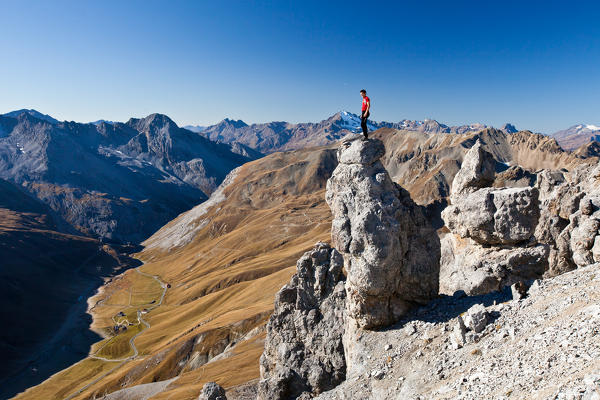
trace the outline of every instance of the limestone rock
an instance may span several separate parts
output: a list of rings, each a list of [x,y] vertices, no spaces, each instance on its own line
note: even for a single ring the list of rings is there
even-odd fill
[[[457,291],[462,290],[469,295],[485,294],[522,281],[541,278],[547,268],[548,262],[549,246],[544,244],[527,247],[519,247],[505,248],[490,246],[483,246],[470,239],[464,239],[452,233],[445,234],[441,241],[440,278],[440,293],[451,295]]]
[[[456,350],[463,347],[466,343],[466,327],[463,318],[459,315],[454,323],[450,336],[450,340],[452,348]]]
[[[261,379],[258,390],[258,399],[284,399],[311,396],[333,388],[345,379],[346,367],[342,338],[344,327],[345,292],[344,288],[343,259],[340,253],[326,244],[321,242],[316,244],[314,249],[304,254],[297,262],[297,272],[285,286],[276,295],[274,312],[268,321],[265,348],[260,360]]]
[[[221,386],[214,382],[209,382],[204,385],[200,394],[198,400],[227,400],[226,396],[225,391]]]
[[[541,171],[538,175],[538,182],[536,186],[540,189],[541,208],[541,216],[534,235],[539,243],[545,243],[550,246],[549,265],[547,275],[551,276],[560,274],[594,262],[594,245],[600,219],[600,166],[577,169],[571,172],[553,171]]]
[[[595,262],[600,262],[600,235],[599,235],[595,237],[594,244],[591,251],[592,251],[592,255]]]
[[[479,333],[483,331],[488,323],[489,318],[485,307],[481,304],[475,304],[466,312],[464,320],[465,326],[476,333]]]
[[[548,243],[557,236],[565,224],[561,219],[552,219],[544,214],[544,220],[552,229],[552,233],[536,231],[540,220],[540,196],[538,187],[515,187],[505,188],[483,187],[491,184],[494,175],[492,169],[493,157],[476,143],[468,153],[454,182],[451,197],[452,204],[442,211],[441,216],[450,232],[444,235],[441,242],[440,277],[440,292],[451,294],[461,289],[470,295],[484,294],[521,281],[540,278],[547,268],[551,248]],[[541,179],[535,179],[536,183],[549,191],[552,187],[551,179],[559,180],[563,175],[548,175]],[[544,244],[536,244],[536,233],[545,235],[547,239]]]
[[[595,241],[595,237],[600,234],[600,220],[599,220],[589,215],[582,214],[575,214],[572,219],[572,227],[570,238],[570,244],[573,256],[573,260],[576,265],[581,266],[592,264],[594,261],[592,250]]]
[[[511,285],[511,291],[512,299],[515,300],[520,300],[526,297],[527,296],[528,286],[526,282],[522,281],[521,281]]]
[[[441,214],[449,229],[463,237],[469,237],[481,244],[514,244],[528,240],[533,236],[539,217],[538,189],[530,187],[523,188],[505,188],[501,189],[487,188],[478,190],[460,197],[456,197],[454,203],[446,208]]]
[[[460,170],[454,177],[451,188],[451,198],[463,195],[481,188],[489,186],[493,183],[495,175],[495,168],[496,162],[491,154],[484,149],[479,139],[477,141],[465,155]]]
[[[358,164],[371,165],[380,159],[385,153],[385,148],[382,141],[374,139],[366,142],[360,141],[355,141],[343,143],[341,148],[343,151],[338,150],[338,162],[344,164]]]
[[[367,141],[355,141],[342,144],[338,151],[338,164],[327,184],[326,200],[333,214],[332,231],[332,245],[342,253],[347,274],[346,286],[348,315],[362,328],[373,328],[391,324],[405,314],[412,303],[424,303],[438,294],[439,244],[435,232],[426,219],[423,208],[414,203],[407,192],[392,181],[379,159],[385,153],[383,143],[375,138]]]

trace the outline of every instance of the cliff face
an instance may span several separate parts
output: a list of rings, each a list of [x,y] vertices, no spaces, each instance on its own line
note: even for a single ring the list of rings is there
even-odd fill
[[[327,244],[319,242],[312,251],[307,252],[298,260],[296,273],[289,282],[276,295],[274,312],[268,321],[264,353],[261,357],[261,379],[258,392],[258,399],[296,398],[302,395],[317,394],[333,388],[345,379],[346,367],[342,338],[344,331],[344,312],[346,296],[344,288],[343,261],[341,254]],[[296,329],[289,329],[292,325]]]
[[[364,142],[359,140],[343,143],[338,150],[338,165],[328,182],[326,199],[332,211],[332,245],[343,254],[348,278],[346,286],[348,298],[348,315],[362,328],[373,328],[388,325],[403,316],[413,303],[424,303],[438,294],[439,244],[433,239],[435,235],[424,215],[423,209],[412,201],[408,193],[392,181],[380,161],[385,151],[383,143],[377,139]]]

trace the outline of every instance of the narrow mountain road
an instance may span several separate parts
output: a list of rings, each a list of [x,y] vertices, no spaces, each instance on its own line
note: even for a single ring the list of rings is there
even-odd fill
[[[141,334],[151,327],[151,324],[142,318],[142,310],[137,309],[137,314],[138,324],[143,324],[146,328],[134,335],[129,341],[129,345],[133,351],[133,355],[123,358],[117,359],[113,359],[97,356],[90,354],[89,358],[95,359],[107,362],[119,362],[119,364],[81,388],[76,392],[67,397],[65,400],[70,400],[101,380],[127,362],[134,359],[140,354],[135,344],[135,339]],[[157,281],[162,288],[163,289],[159,301],[151,307],[146,308],[148,312],[162,305],[167,290],[167,286],[158,276],[145,273],[140,270],[143,265],[134,269],[136,272],[144,276],[152,278]],[[103,345],[98,351],[102,349]]]
[[[133,351],[133,355],[124,358],[118,359],[114,359],[108,358],[92,355],[90,355],[91,358],[98,359],[104,361],[110,362],[127,361],[137,357],[139,353],[137,348],[134,343],[136,338],[145,331],[144,329],[133,336],[129,341],[130,346]],[[146,308],[148,312],[160,306],[162,303],[166,294],[167,286],[164,282],[162,282],[158,276],[148,274],[139,270],[142,266],[135,268],[136,272],[144,276],[152,278],[157,281],[162,288],[163,289],[159,300],[156,304],[151,307]],[[146,321],[142,318],[142,311],[137,309],[137,316],[138,324],[142,324],[146,326],[146,330],[147,329],[151,327],[150,323]]]

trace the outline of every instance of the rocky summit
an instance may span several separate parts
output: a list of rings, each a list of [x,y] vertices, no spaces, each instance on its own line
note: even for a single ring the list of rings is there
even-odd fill
[[[388,325],[403,316],[413,303],[425,303],[436,295],[438,290],[439,256],[440,249],[433,230],[428,224],[422,208],[412,201],[407,191],[392,181],[380,160],[386,151],[381,140],[372,139],[367,141],[356,140],[342,144],[337,153],[339,163],[328,182],[326,200],[331,209],[333,217],[331,236],[333,246],[342,253],[347,274],[346,288],[348,299],[347,305],[349,316],[362,328],[373,328]]]
[[[461,168],[453,180],[451,192],[452,204],[443,210],[442,217],[450,232],[442,237],[441,277],[440,282],[441,292],[451,294],[460,289],[469,294],[478,294],[487,293],[518,281],[541,277],[547,266],[548,246],[531,240],[538,222],[540,213],[538,189],[533,187],[499,188],[486,187],[494,181],[494,169],[495,161],[490,153],[482,149],[479,140],[466,155]]]

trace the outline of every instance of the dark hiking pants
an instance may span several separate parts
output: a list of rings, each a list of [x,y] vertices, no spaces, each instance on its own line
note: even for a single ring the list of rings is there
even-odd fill
[[[365,113],[364,110],[361,114],[361,127],[363,132],[363,136],[368,137],[368,133],[367,120],[370,114],[369,112]]]

